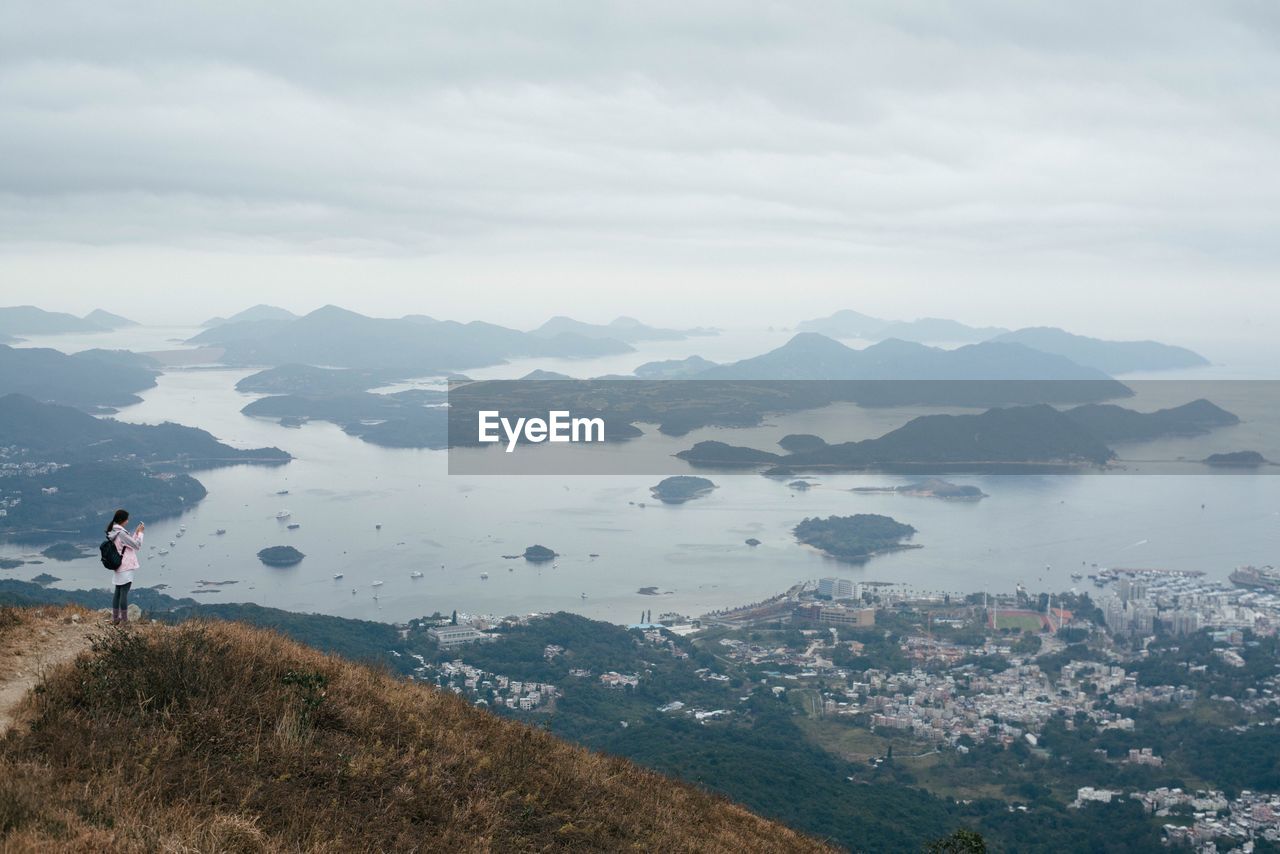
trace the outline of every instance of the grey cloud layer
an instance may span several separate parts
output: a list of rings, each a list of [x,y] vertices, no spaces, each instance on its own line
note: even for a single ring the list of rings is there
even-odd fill
[[[358,253],[421,253],[462,245],[575,249],[612,241],[647,252],[698,245],[741,246],[768,253],[917,249],[1173,256],[1189,254],[1272,263],[1280,188],[1275,162],[1280,121],[1280,12],[1269,3],[480,3],[8,3],[0,13],[0,239],[9,243],[129,243],[230,248],[269,244]]]

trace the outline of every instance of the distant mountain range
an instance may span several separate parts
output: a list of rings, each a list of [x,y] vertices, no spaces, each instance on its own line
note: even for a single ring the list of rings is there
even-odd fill
[[[299,318],[250,320],[221,324],[196,335],[190,343],[223,348],[226,363],[244,365],[279,365],[297,363],[397,371],[407,376],[419,376],[499,363],[507,359],[528,356],[584,358],[631,352],[630,345],[613,339],[588,337],[568,331],[542,336],[481,322],[461,323],[414,315],[396,319],[371,318],[331,305]]]
[[[570,334],[590,338],[605,338],[632,344],[645,341],[672,340],[684,340],[690,337],[717,335],[719,330],[706,328],[678,329],[655,328],[629,317],[619,317],[608,324],[593,324],[580,321],[564,316],[555,316],[530,333],[544,338],[564,334]]]
[[[227,318],[219,317],[210,318],[202,324],[202,328],[211,328],[228,324],[268,320],[286,321],[296,319],[297,315],[285,309],[264,304],[260,304],[239,312]]]
[[[954,342],[977,342],[986,340],[1009,331],[999,327],[972,327],[954,320],[939,318],[921,318],[913,321],[885,320],[850,310],[840,310],[826,317],[805,321],[797,325],[797,331],[818,333],[836,338],[859,338],[871,340],[883,340],[891,338],[921,343]]]
[[[85,320],[101,328],[112,330],[140,325],[137,322],[116,314],[100,309],[96,309],[85,316]]]
[[[921,416],[878,438],[837,444],[820,443],[816,437],[806,436],[804,442],[788,441],[795,451],[785,455],[732,446],[719,442],[701,442],[676,456],[692,463],[707,465],[753,465],[773,463],[786,469],[834,468],[847,469],[941,466],[968,466],[982,470],[1021,465],[1050,466],[1102,465],[1116,456],[1106,442],[1198,433],[1239,422],[1236,416],[1207,401],[1198,400],[1183,406],[1146,414],[1111,405],[1088,405],[1062,412],[1046,404],[992,409],[980,414]]]
[[[1188,368],[1209,365],[1209,360],[1189,349],[1150,341],[1110,341],[1073,334],[1056,328],[1037,327],[1017,330],[996,337],[994,341],[1021,344],[1043,352],[1057,354],[1081,365],[1095,368],[1110,374]]]
[[[1186,348],[1149,341],[1110,341],[1074,334],[1055,327],[1030,327],[1012,331],[997,327],[973,327],[950,319],[926,318],[910,321],[889,321],[850,310],[841,310],[826,317],[805,321],[797,325],[797,331],[818,333],[834,338],[858,338],[877,341],[896,339],[921,343],[997,342],[1021,344],[1041,352],[1062,356],[1081,366],[1095,368],[1110,374],[1188,368],[1210,364],[1204,357]]]
[[[692,378],[713,368],[717,367],[717,363],[695,355],[679,360],[668,360],[648,362],[637,367],[633,372],[636,377],[644,379],[681,379]]]
[[[24,394],[41,401],[64,404],[88,410],[106,410],[139,402],[138,392],[154,387],[159,373],[155,362],[148,357],[124,351],[90,350],[70,355],[48,348],[17,348],[0,345],[0,394]]]
[[[825,336],[814,333],[799,333],[781,347],[762,355],[704,370],[696,375],[697,379],[754,380],[1074,380],[1109,381],[1110,377],[1102,371],[1078,365],[1061,356],[1045,353],[1017,344],[983,342],[950,350],[892,339],[857,350]]]
[[[83,318],[67,313],[51,312],[32,306],[0,307],[0,342],[12,341],[25,335],[49,335],[100,332],[136,325],[133,321],[100,309],[91,312]]]

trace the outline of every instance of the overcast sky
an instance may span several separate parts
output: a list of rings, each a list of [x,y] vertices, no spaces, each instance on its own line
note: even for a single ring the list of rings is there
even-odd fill
[[[295,2],[6,2],[0,6],[0,299],[81,311],[102,304],[147,321],[200,319],[264,300],[302,311],[330,301],[376,314],[418,313],[530,325],[559,312],[601,321],[623,311],[660,323],[790,322],[845,307],[896,317],[947,315],[980,324],[1053,323],[1100,334],[1171,337],[1207,321],[1255,334],[1280,334],[1280,166],[1280,5],[1273,2],[770,2]]]

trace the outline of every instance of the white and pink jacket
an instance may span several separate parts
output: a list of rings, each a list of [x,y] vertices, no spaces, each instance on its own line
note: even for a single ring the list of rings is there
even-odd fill
[[[144,537],[143,531],[132,534],[120,525],[114,525],[106,537],[114,541],[117,549],[122,555],[121,567],[113,572],[114,584],[118,586],[132,582],[134,570],[140,567],[138,556]]]

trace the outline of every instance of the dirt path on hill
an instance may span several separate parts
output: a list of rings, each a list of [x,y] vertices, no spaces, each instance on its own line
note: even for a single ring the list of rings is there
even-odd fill
[[[24,624],[0,634],[0,737],[14,724],[17,710],[25,696],[40,680],[49,669],[72,659],[90,646],[90,636],[104,628],[104,622],[95,616],[83,616],[80,622],[69,622],[68,614],[30,616]]]

